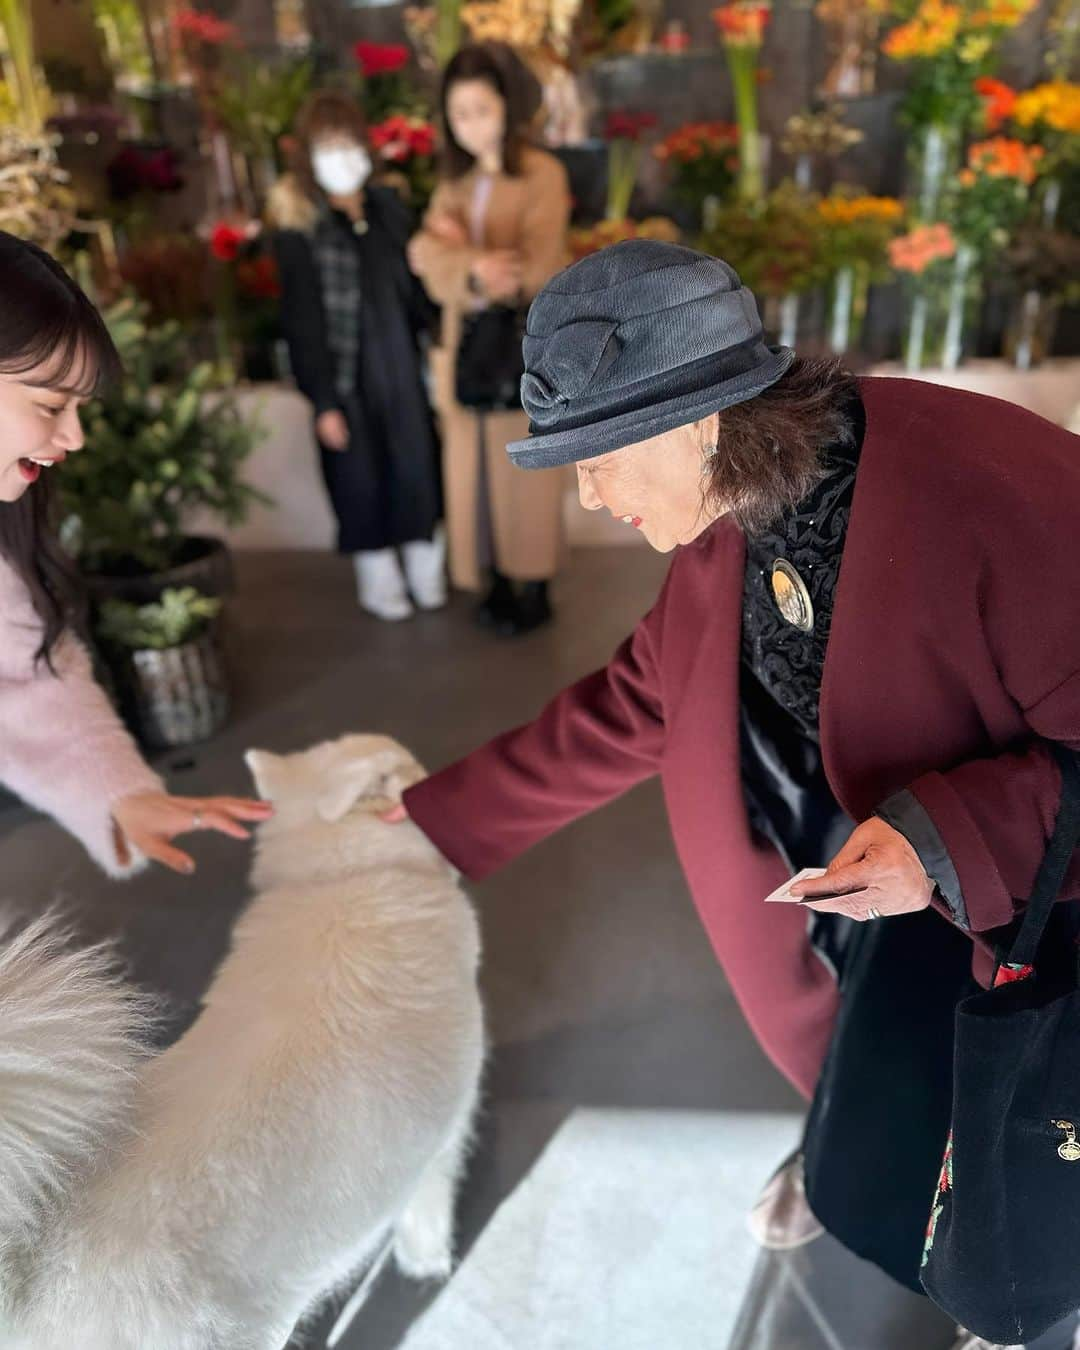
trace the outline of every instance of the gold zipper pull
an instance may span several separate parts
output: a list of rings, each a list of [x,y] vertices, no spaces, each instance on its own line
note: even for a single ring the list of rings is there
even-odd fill
[[[1080,1144],[1077,1140],[1075,1127],[1071,1122],[1062,1120],[1055,1120],[1050,1123],[1057,1129],[1066,1132],[1067,1138],[1059,1146],[1057,1151],[1060,1157],[1067,1162],[1080,1161]]]

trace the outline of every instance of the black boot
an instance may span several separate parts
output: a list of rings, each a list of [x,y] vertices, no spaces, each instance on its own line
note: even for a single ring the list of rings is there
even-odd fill
[[[495,628],[499,637],[517,637],[533,631],[552,621],[553,613],[549,599],[547,581],[531,581],[520,584],[517,593],[515,611]]]
[[[517,603],[513,588],[508,578],[492,569],[490,589],[484,599],[477,607],[475,614],[476,621],[483,627],[498,629],[505,623],[512,622],[516,615]]]

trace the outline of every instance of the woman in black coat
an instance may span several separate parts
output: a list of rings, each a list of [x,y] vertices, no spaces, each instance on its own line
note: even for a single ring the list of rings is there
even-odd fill
[[[414,222],[395,190],[366,184],[371,166],[362,111],[348,95],[326,90],[312,96],[298,120],[296,168],[272,192],[268,211],[282,283],[282,321],[296,383],[313,405],[323,473],[338,523],[340,551],[354,555],[361,607],[386,620],[409,618],[414,605],[433,610],[446,602],[445,559],[438,439],[423,376],[422,339],[437,313],[406,264],[405,250]]]

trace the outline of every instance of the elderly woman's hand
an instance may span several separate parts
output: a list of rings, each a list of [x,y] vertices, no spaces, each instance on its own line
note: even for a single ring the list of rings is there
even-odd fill
[[[805,898],[806,906],[818,911],[842,914],[860,921],[873,917],[869,911],[874,908],[881,917],[917,912],[928,907],[934,887],[913,847],[905,837],[880,818],[874,817],[859,826],[831,863],[823,877],[798,883],[790,889],[795,898]],[[833,899],[814,901],[814,895],[830,895]]]

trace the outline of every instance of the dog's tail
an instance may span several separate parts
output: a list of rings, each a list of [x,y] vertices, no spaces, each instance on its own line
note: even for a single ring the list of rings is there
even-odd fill
[[[62,1211],[64,1196],[130,1121],[137,1067],[144,1057],[154,1012],[148,1000],[123,981],[112,949],[105,944],[79,948],[56,915],[46,915],[16,932],[0,925],[0,1305],[4,1302],[19,1265],[36,1246],[50,1217]]]

